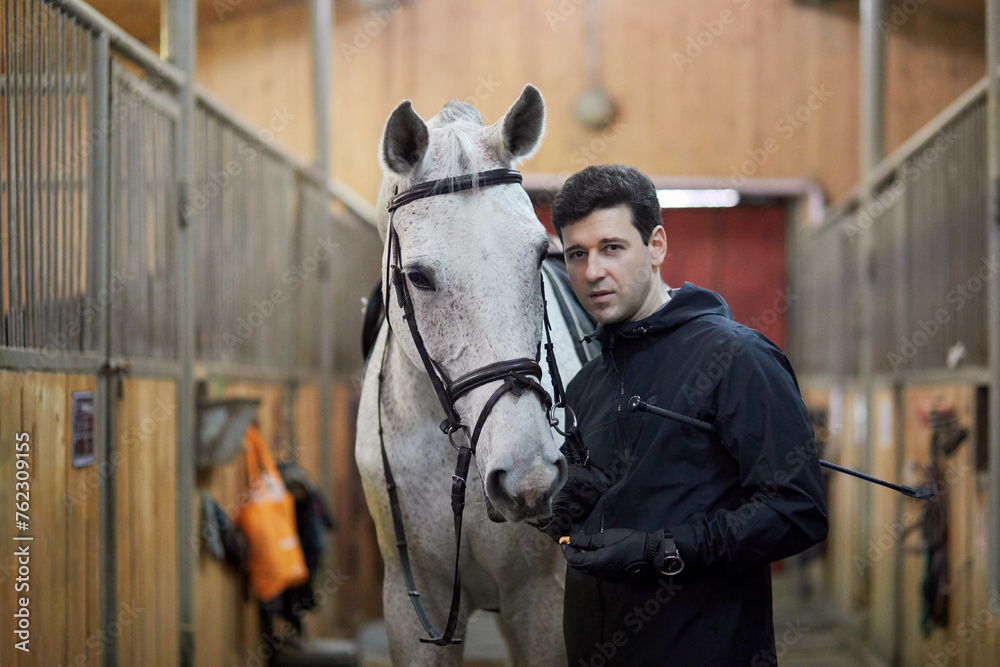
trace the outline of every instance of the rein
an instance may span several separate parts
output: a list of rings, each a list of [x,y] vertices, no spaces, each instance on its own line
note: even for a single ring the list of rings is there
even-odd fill
[[[403,206],[423,198],[501,184],[521,184],[521,173],[508,169],[496,169],[472,174],[419,183],[402,193],[394,194],[387,206],[389,214],[385,309],[390,335],[392,327],[388,317],[390,292],[394,290],[412,339],[446,416],[439,426],[458,453],[455,471],[452,477],[452,506],[455,535],[455,569],[452,599],[445,633],[439,632],[428,617],[416,588],[410,563],[396,485],[385,448],[382,420],[382,389],[388,345],[388,336],[384,347],[379,372],[378,415],[380,446],[397,547],[409,596],[420,621],[429,636],[419,641],[442,646],[461,643],[461,639],[454,637],[459,615],[461,588],[459,561],[467,475],[483,426],[496,403],[509,391],[520,397],[526,389],[537,394],[551,426],[557,427],[552,398],[538,381],[543,375],[537,359],[521,358],[489,364],[451,381],[438,368],[427,351],[417,324],[411,296],[402,268],[400,241],[394,225],[394,213]],[[457,412],[455,402],[473,389],[497,381],[502,382],[487,401],[471,433]],[[555,407],[564,407],[563,390],[552,348],[547,310],[545,320],[547,359],[556,394]],[[457,433],[465,436],[456,443]]]

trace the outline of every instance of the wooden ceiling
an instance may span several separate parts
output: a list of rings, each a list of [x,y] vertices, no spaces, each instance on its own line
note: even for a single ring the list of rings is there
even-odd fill
[[[161,0],[86,0],[89,4],[127,32],[152,48],[158,48],[160,34]],[[197,0],[199,26],[214,24],[261,12],[269,11],[281,6],[303,4],[306,0]]]
[[[898,5],[900,12],[911,6],[915,6],[922,10],[927,9],[942,15],[950,15],[956,18],[962,18],[983,23],[985,22],[985,0],[886,0],[887,11],[891,13]],[[826,10],[834,11],[840,14],[856,13],[860,0],[793,0],[796,4],[815,7]]]
[[[88,0],[92,6],[135,37],[153,48],[158,49],[160,26],[161,0]],[[272,10],[282,6],[304,4],[307,0],[197,0],[199,25],[206,26]],[[907,4],[897,0],[886,0],[890,13],[895,6],[914,3],[918,4],[921,11],[928,10],[941,14],[985,24],[985,0],[911,0]],[[798,4],[813,6],[843,15],[856,14],[859,0],[793,0]],[[350,15],[364,11],[364,2],[357,0],[336,2],[337,21],[345,19]]]

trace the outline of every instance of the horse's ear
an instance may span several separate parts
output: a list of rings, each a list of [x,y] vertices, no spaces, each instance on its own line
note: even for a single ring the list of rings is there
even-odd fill
[[[498,124],[500,125],[505,156],[513,162],[531,157],[539,148],[545,129],[545,107],[543,98],[538,89],[527,83],[518,99],[510,108]]]
[[[401,176],[409,176],[425,157],[429,141],[428,129],[422,118],[414,111],[410,100],[404,100],[393,111],[386,122],[379,150],[379,157],[382,167]]]

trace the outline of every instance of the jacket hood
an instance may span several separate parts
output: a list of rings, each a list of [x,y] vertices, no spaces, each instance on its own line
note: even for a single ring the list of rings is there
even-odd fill
[[[677,327],[691,320],[708,315],[713,315],[733,320],[732,312],[722,297],[714,292],[697,286],[686,281],[682,287],[670,290],[671,299],[664,305],[644,320],[620,322],[607,325],[599,325],[594,335],[602,344],[606,343],[613,333],[626,338],[640,337],[650,333],[666,331]]]

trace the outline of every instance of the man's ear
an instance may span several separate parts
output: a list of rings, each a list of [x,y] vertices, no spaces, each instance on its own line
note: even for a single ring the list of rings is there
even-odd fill
[[[657,225],[652,231],[647,246],[650,251],[652,266],[658,268],[663,264],[666,258],[667,250],[667,240],[665,230],[662,225]]]

